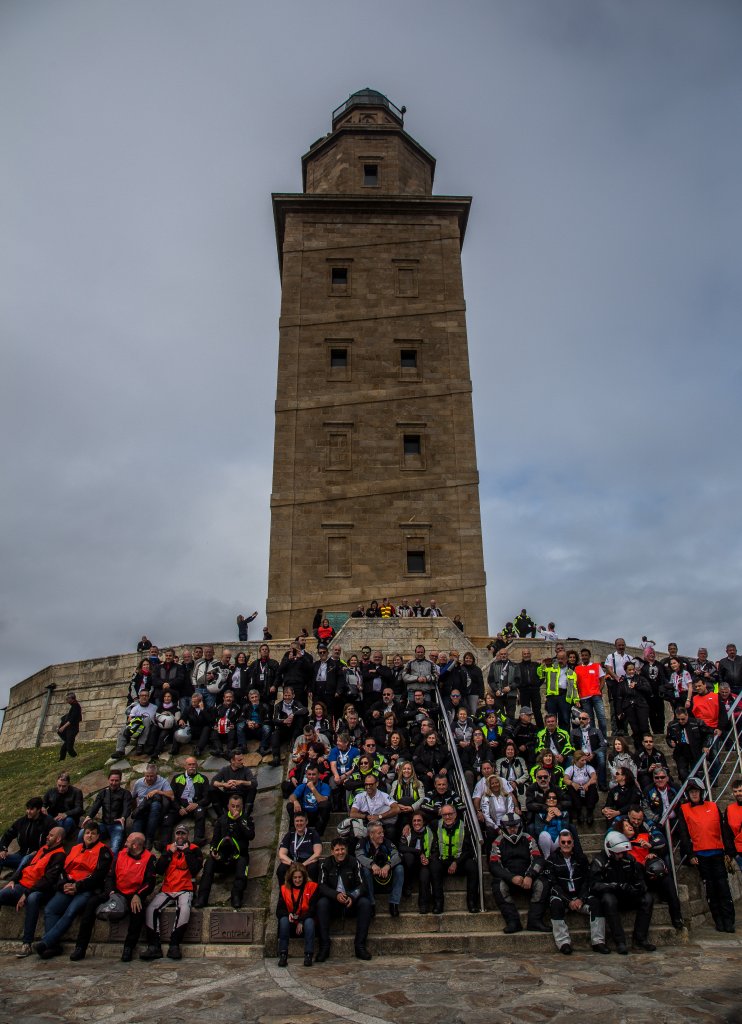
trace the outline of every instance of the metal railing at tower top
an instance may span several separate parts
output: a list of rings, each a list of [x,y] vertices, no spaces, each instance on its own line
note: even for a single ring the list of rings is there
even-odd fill
[[[346,110],[353,106],[359,105],[376,106],[382,106],[388,109],[401,121],[403,120],[403,112],[384,95],[375,90],[369,89],[365,89],[353,94],[332,112],[332,118],[333,122]]]
[[[464,817],[472,839],[478,870],[480,911],[484,911],[484,884],[482,861],[483,837],[480,825],[469,789],[467,784],[453,732],[439,687],[435,684],[435,692],[442,728],[451,757],[457,784],[457,790],[464,805]]]
[[[677,844],[673,835],[672,823],[681,812],[680,807],[686,795],[689,781],[694,778],[702,779],[709,798],[717,802],[722,799],[735,778],[742,777],[742,745],[740,736],[742,729],[742,693],[739,693],[728,712],[729,728],[728,732],[715,738],[706,750],[700,756],[660,819],[660,823],[665,829],[673,877],[677,887],[677,869],[683,861],[676,849]]]

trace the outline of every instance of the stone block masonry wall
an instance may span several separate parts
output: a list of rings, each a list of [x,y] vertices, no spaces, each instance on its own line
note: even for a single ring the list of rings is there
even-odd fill
[[[51,698],[45,718],[40,745],[52,745],[59,742],[56,732],[60,719],[67,709],[66,692],[74,690],[83,708],[83,720],[79,741],[114,740],[121,726],[131,679],[142,656],[135,652],[49,666],[12,687],[0,731],[0,752],[34,746],[48,688],[52,687]],[[262,639],[245,643],[222,641],[213,644],[217,657],[225,646],[235,654],[242,650],[249,654],[251,660],[256,657]],[[271,655],[280,659],[288,648],[289,640],[271,642]],[[195,644],[173,645],[177,653]]]
[[[53,688],[41,735],[41,746],[59,743],[56,731],[61,717],[67,709],[65,694],[71,689],[76,692],[83,708],[83,720],[80,741],[115,740],[122,723],[130,681],[141,658],[136,652],[49,666],[12,687],[0,732],[0,752],[34,747],[48,689]],[[457,649],[461,655],[470,650],[485,674],[492,659],[480,637],[475,644],[446,617],[433,619],[348,619],[335,637],[346,657],[351,653],[359,653],[364,646],[382,650],[387,658],[399,653],[406,659],[412,657],[416,644],[423,644],[427,651]],[[553,645],[539,640],[519,640],[510,645],[509,651],[513,660],[520,661],[520,648],[531,647],[533,660],[540,660],[547,653],[553,653]],[[591,648],[594,660],[602,662],[613,649],[612,642],[568,640],[565,645],[578,649],[583,644]],[[254,660],[262,639],[244,644],[226,641],[213,643],[217,656],[225,646],[235,654],[243,650]],[[280,661],[290,642],[287,638],[270,641],[271,655]],[[312,638],[306,646],[314,656],[316,643]],[[172,645],[179,652],[196,644]],[[627,648],[631,654],[640,655],[639,648]]]

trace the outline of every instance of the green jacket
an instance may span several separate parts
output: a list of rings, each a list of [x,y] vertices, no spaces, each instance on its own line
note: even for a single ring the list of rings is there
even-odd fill
[[[546,696],[559,696],[559,678],[561,673],[561,669],[558,665],[554,666],[547,666],[539,665],[537,671],[538,677],[546,680],[546,688],[545,692]],[[567,685],[565,693],[566,699],[569,704],[574,704],[579,702],[579,696],[576,673],[573,670],[567,669]]]

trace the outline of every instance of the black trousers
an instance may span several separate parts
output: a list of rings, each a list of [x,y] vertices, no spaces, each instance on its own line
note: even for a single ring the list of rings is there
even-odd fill
[[[66,756],[76,757],[75,744],[78,732],[72,728],[68,728],[61,733],[62,743],[59,755],[59,760],[65,760]]]
[[[316,829],[320,836],[323,836],[328,822],[331,811],[331,802],[329,799],[318,805],[316,809],[300,811],[308,818],[308,826]],[[291,829],[294,829],[294,816],[296,812],[292,803],[287,804],[287,811],[289,816]]]
[[[355,948],[365,947],[371,919],[372,908],[368,896],[362,895],[348,908],[325,896],[320,897],[317,904],[316,911],[317,928],[320,947],[327,947],[330,943],[330,926],[331,920],[344,920],[349,917],[355,917],[356,921],[355,930]]]
[[[242,896],[246,888],[248,876],[249,854],[228,860],[216,860],[211,856],[207,857],[198,889],[198,899],[208,903],[209,897],[215,874],[224,875],[234,870],[234,878],[231,892],[233,896]]]
[[[665,702],[663,698],[656,694],[652,694],[647,700],[649,707],[649,720],[652,733],[664,733],[665,729]]]
[[[292,743],[302,732],[305,725],[308,719],[308,715],[295,715],[291,725],[287,726],[280,722],[274,726],[271,738],[271,747],[273,758],[280,758],[280,749],[282,740],[286,740]]]
[[[183,822],[188,818],[192,818],[194,822],[194,841],[205,840],[205,831],[206,809],[199,807],[190,814],[184,816],[180,814],[180,807],[173,802],[164,819],[164,831],[163,840],[167,843],[172,842],[172,831],[176,823]]]
[[[679,779],[682,782],[687,779],[691,769],[698,758],[693,756],[690,746],[686,744],[678,744],[673,749],[673,756],[677,770]]]
[[[454,859],[448,859],[442,860],[438,857],[432,857],[430,863],[431,878],[434,903],[443,905],[444,896],[443,885],[444,877],[448,877],[448,870]],[[479,902],[479,887],[477,866],[473,857],[468,857],[457,866],[457,875],[465,874],[467,885],[467,903]]]
[[[698,868],[704,885],[706,897],[715,924],[722,927],[734,925],[735,919],[735,909],[728,881],[727,873],[723,853],[706,856],[698,856]]]
[[[76,943],[76,946],[86,949],[90,942],[96,921],[96,913],[99,906],[108,901],[109,897],[98,893],[90,898],[81,916]],[[136,913],[131,910],[132,895],[118,894],[123,896],[126,901],[129,913],[129,920],[127,932],[123,946],[133,948],[137,945],[145,920],[145,906],[143,901],[141,910]]]
[[[522,686],[519,690],[521,706],[529,706],[532,708],[536,725],[539,730],[544,727],[541,702],[541,686],[533,684],[526,686]]]
[[[651,920],[655,898],[653,893],[647,891],[640,897],[634,897],[612,892],[599,893],[602,910],[616,944],[626,944],[626,938],[620,914],[620,910],[636,909],[633,931],[634,938],[642,941],[646,940]]]
[[[641,750],[641,739],[643,734],[649,732],[649,709],[640,705],[634,704],[624,705],[622,713],[624,728],[630,729],[636,749]]]
[[[402,858],[405,874],[405,887],[411,890],[416,879],[418,886],[418,905],[420,909],[429,908],[432,890],[432,881],[431,864],[425,865],[421,864],[419,856],[409,852],[404,852]]]

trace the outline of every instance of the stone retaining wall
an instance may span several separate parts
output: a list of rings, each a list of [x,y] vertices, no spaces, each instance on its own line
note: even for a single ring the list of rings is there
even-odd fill
[[[130,681],[142,656],[134,652],[49,666],[11,688],[0,734],[0,752],[36,746],[40,728],[39,745],[52,745],[58,742],[56,731],[61,717],[67,709],[65,694],[70,688],[75,691],[83,707],[81,741],[114,740],[121,726]],[[469,650],[485,673],[492,658],[487,650],[477,646],[446,617],[431,619],[348,619],[338,632],[334,641],[341,644],[345,656],[360,652],[364,646],[382,650],[387,658],[398,653],[407,658],[413,657],[415,645],[423,644],[427,651],[457,649],[462,655]],[[513,660],[519,661],[521,648],[530,647],[534,661],[554,652],[554,644],[531,639],[514,641],[509,648]],[[251,660],[256,657],[262,639],[245,643],[222,641],[213,644],[217,657],[224,646],[235,654],[244,650]],[[566,640],[567,647],[590,646],[595,660],[603,661],[613,649],[613,644],[606,641]],[[290,639],[270,641],[271,655],[279,660],[289,647]],[[317,643],[311,638],[306,646],[314,655]],[[195,644],[173,645],[178,653]],[[630,653],[640,655],[640,648],[626,648]]]

